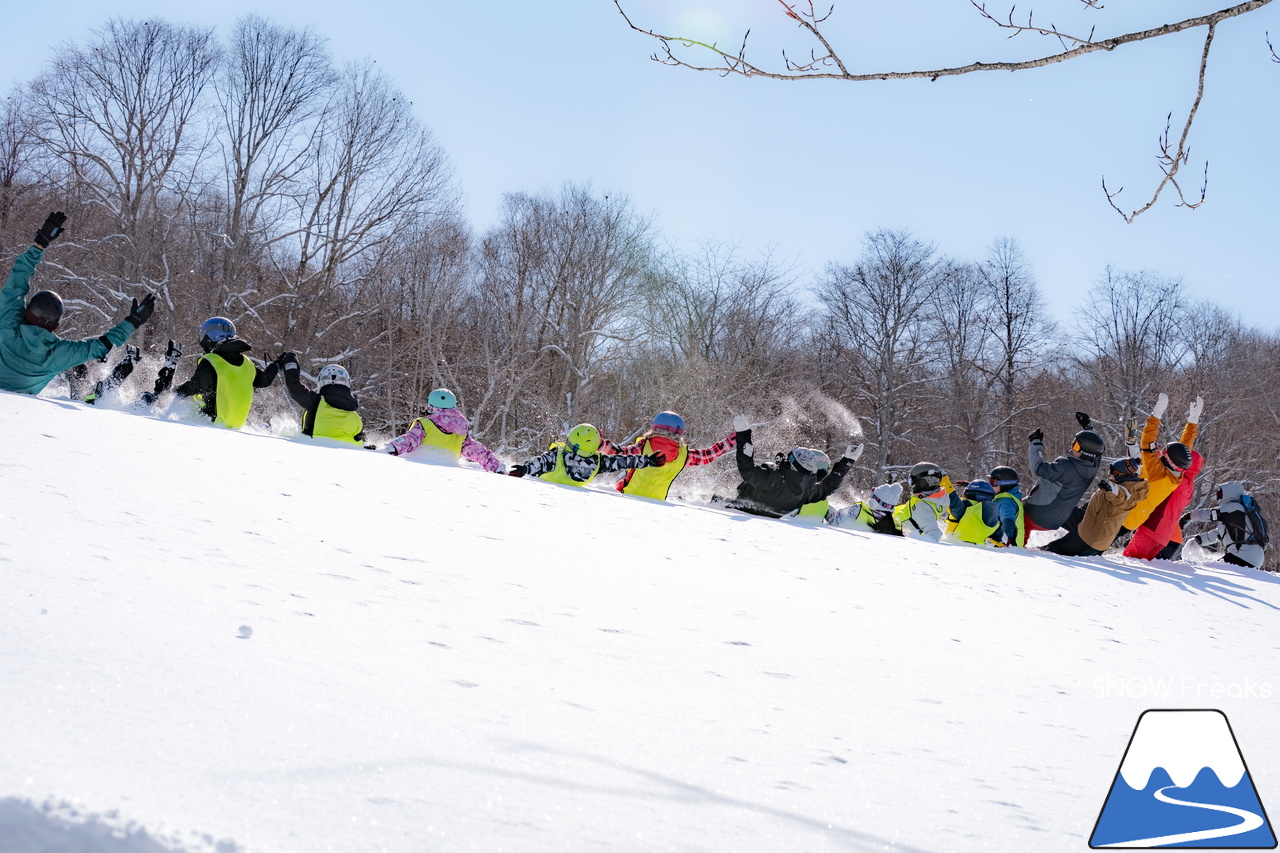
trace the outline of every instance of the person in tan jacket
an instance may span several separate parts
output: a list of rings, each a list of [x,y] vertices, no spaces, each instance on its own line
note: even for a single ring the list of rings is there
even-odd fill
[[[1140,476],[1140,463],[1135,457],[1116,460],[1110,467],[1110,479],[1099,482],[1097,489],[1083,512],[1077,510],[1065,525],[1068,531],[1067,535],[1048,543],[1042,550],[1066,556],[1094,556],[1102,553],[1112,544],[1125,518],[1149,494],[1149,483]]]
[[[1142,476],[1149,484],[1148,494],[1125,517],[1122,525],[1125,531],[1132,532],[1142,525],[1156,508],[1174,492],[1191,461],[1191,452],[1198,433],[1198,422],[1204,407],[1202,398],[1198,397],[1190,404],[1187,420],[1179,441],[1161,447],[1158,442],[1162,418],[1168,404],[1168,396],[1161,392],[1143,430],[1140,447],[1142,458]]]

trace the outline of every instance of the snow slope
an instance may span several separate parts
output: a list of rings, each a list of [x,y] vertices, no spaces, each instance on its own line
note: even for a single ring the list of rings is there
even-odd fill
[[[1217,564],[1193,565],[986,551],[812,527],[448,467],[0,392],[0,703],[0,852],[235,851],[1011,851],[1084,849],[1139,713],[1150,707],[1221,708],[1229,717],[1264,804],[1280,809],[1277,577]]]

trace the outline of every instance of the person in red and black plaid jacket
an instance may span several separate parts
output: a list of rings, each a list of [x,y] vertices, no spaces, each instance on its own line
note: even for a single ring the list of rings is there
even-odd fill
[[[665,500],[673,481],[685,467],[709,464],[736,447],[736,432],[732,432],[723,440],[705,449],[689,448],[684,442],[685,423],[682,417],[673,412],[662,412],[655,416],[652,427],[631,444],[619,445],[606,439],[601,442],[601,453],[621,455],[648,455],[659,452],[667,461],[661,466],[628,470],[623,479],[618,482],[617,489],[626,494]]]

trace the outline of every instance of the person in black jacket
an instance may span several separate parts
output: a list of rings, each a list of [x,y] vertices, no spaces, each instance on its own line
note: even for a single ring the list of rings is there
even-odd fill
[[[255,389],[268,387],[274,382],[279,368],[273,359],[268,359],[265,368],[257,368],[244,354],[252,349],[251,345],[237,337],[234,323],[227,318],[215,317],[205,321],[201,328],[200,345],[204,351],[191,378],[173,390],[178,396],[195,398],[202,412],[216,423],[234,429],[239,429],[245,425]]]
[[[832,466],[826,454],[811,448],[795,447],[785,456],[779,453],[774,463],[755,464],[750,422],[738,415],[733,421],[737,436],[737,463],[742,482],[739,487],[737,498],[728,502],[727,506],[754,514],[777,518],[793,515],[825,517],[828,511],[827,498],[837,490],[860,454],[863,447],[848,447],[840,460]]]
[[[365,436],[357,398],[350,388],[351,380],[348,371],[340,365],[330,364],[321,369],[317,377],[317,390],[313,391],[304,386],[301,380],[298,360],[293,352],[284,352],[277,361],[284,375],[286,387],[293,401],[303,409],[301,428],[304,435],[363,445]]]

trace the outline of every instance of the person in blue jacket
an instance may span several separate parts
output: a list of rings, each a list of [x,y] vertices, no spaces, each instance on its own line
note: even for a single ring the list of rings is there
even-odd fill
[[[66,217],[61,211],[50,214],[34,238],[33,245],[16,259],[13,268],[0,293],[0,389],[36,395],[57,375],[77,365],[106,356],[112,348],[122,345],[154,312],[154,294],[148,294],[140,303],[134,298],[129,316],[99,337],[85,340],[69,340],[58,337],[54,332],[62,320],[64,305],[58,294],[48,290],[40,290],[27,300],[31,279],[49,244],[62,233]]]

